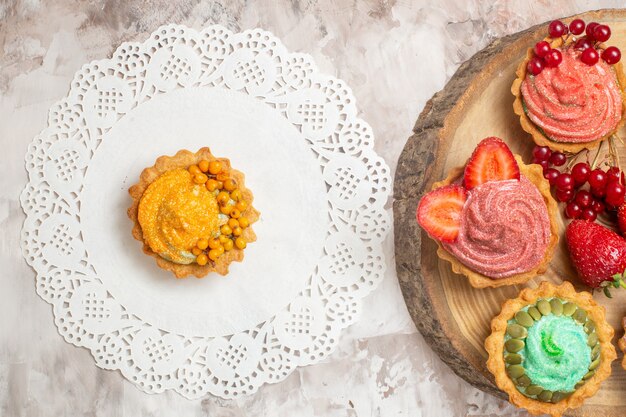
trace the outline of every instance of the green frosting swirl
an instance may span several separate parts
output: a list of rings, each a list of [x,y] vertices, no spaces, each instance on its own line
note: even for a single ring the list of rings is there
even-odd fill
[[[587,372],[591,362],[591,348],[587,345],[588,337],[582,326],[569,317],[549,315],[543,317],[529,329],[525,347],[523,351],[523,366],[527,375],[533,383],[551,391],[569,392],[574,391],[576,383],[580,381]]]

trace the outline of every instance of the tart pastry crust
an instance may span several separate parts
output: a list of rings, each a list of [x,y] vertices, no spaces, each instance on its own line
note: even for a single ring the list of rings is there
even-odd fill
[[[524,109],[521,89],[523,80],[527,77],[527,63],[534,57],[533,48],[529,47],[527,50],[525,59],[519,65],[516,71],[516,78],[512,84],[511,91],[515,98],[513,105],[514,113],[519,116],[521,126],[523,130],[530,134],[537,145],[542,146],[547,146],[555,151],[576,153],[584,149],[593,149],[620,129],[626,120],[626,76],[624,75],[623,66],[621,62],[612,65],[621,91],[622,101],[622,118],[613,131],[602,137],[593,141],[582,143],[571,143],[559,142],[552,140],[545,136],[542,132],[530,119],[527,115]],[[553,39],[548,37],[542,40],[549,42],[552,49],[564,46],[569,46],[572,42],[571,38],[564,44],[562,38]]]
[[[462,263],[453,255],[445,249],[439,241],[436,241],[438,248],[437,253],[440,258],[450,263],[454,273],[465,275],[468,279],[472,287],[477,288],[498,287],[525,283],[534,277],[545,272],[553,256],[555,248],[558,242],[558,225],[557,221],[558,207],[551,194],[549,183],[544,178],[541,166],[536,164],[528,165],[524,164],[519,155],[514,155],[520,169],[520,173],[529,179],[537,188],[545,201],[550,221],[550,226],[551,236],[543,259],[539,265],[527,272],[504,278],[493,279],[471,269]],[[433,190],[453,183],[463,176],[465,166],[452,169],[446,179],[433,184],[432,189]]]
[[[625,333],[624,335],[617,343],[624,354],[624,358],[622,360],[622,368],[626,369],[626,335]],[[622,327],[624,328],[624,332],[626,333],[626,318],[625,316],[622,320]]]
[[[216,272],[221,275],[227,275],[229,264],[234,261],[241,262],[244,257],[243,250],[236,248],[226,252],[215,261],[202,266],[194,262],[189,264],[179,264],[168,260],[155,253],[145,241],[140,223],[138,219],[138,210],[141,199],[148,186],[162,174],[173,169],[182,168],[186,169],[190,166],[198,163],[202,160],[212,161],[217,159],[223,166],[228,167],[230,176],[235,180],[242,193],[243,200],[247,203],[247,207],[243,214],[248,218],[251,226],[259,218],[259,212],[252,206],[253,196],[250,190],[245,187],[244,180],[244,174],[230,167],[230,161],[225,158],[215,158],[208,147],[203,147],[195,153],[182,149],[173,156],[160,156],[153,166],[144,169],[140,176],[139,182],[129,188],[129,193],[132,199],[132,203],[127,212],[129,217],[134,223],[132,233],[134,238],[143,243],[143,253],[153,257],[160,268],[170,271],[178,278],[184,278],[191,275],[201,278],[212,272]],[[242,237],[248,242],[256,241],[256,235],[250,226],[243,230]]]
[[[565,410],[579,407],[585,399],[594,395],[598,390],[602,381],[608,378],[611,373],[611,362],[617,358],[615,349],[611,341],[614,335],[614,329],[605,321],[605,308],[597,304],[588,292],[577,292],[571,283],[565,282],[557,286],[544,280],[536,289],[524,288],[517,298],[507,300],[503,303],[501,313],[491,321],[491,335],[485,340],[485,348],[488,354],[487,367],[494,376],[497,386],[509,395],[509,401],[518,407],[524,408],[534,415],[549,414],[553,417],[560,417]],[[595,323],[595,329],[601,348],[601,361],[594,375],[582,386],[569,396],[556,403],[544,402],[530,398],[519,392],[515,385],[506,372],[503,352],[508,321],[519,311],[526,306],[535,304],[540,298],[557,297],[565,301],[571,302],[587,312],[587,316]]]

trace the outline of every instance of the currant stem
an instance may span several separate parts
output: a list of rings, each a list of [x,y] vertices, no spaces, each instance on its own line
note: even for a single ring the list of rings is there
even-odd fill
[[[573,166],[578,160],[580,155],[584,152],[585,152],[585,159],[587,163],[589,162],[588,153],[589,155],[589,151],[588,149],[584,149],[574,154],[568,154],[568,160],[567,164],[564,168],[568,171],[570,171]]]
[[[615,139],[619,140],[622,144],[623,145],[624,144],[622,140],[617,134],[613,134],[610,139],[612,143],[614,151],[614,155],[616,164],[621,173],[621,167],[620,163],[619,154],[617,150],[617,146],[615,142]]]
[[[616,147],[614,140],[614,135],[610,135],[608,142],[609,148],[609,156],[612,162],[612,166],[616,166],[620,169],[619,159]]]
[[[596,164],[600,154],[600,152],[603,146],[603,142],[601,142],[597,149],[596,154],[591,165],[591,170],[593,170],[596,168]]]

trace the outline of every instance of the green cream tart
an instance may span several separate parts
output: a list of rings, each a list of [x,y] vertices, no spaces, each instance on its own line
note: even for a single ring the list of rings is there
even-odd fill
[[[518,390],[526,396],[545,402],[557,402],[571,394],[593,376],[600,362],[600,346],[593,321],[588,320],[586,311],[569,302],[556,298],[538,300],[535,305],[530,305],[518,311],[508,323],[505,339],[504,354],[507,374],[515,384]]]
[[[523,360],[522,365],[533,384],[539,385],[544,389],[552,391],[570,392],[574,391],[576,385],[588,371],[591,361],[591,349],[588,345],[588,336],[582,326],[569,317],[549,315],[543,317],[528,329],[525,347],[522,352]]]

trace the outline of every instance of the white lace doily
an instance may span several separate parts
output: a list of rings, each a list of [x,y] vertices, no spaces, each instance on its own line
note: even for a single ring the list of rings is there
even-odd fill
[[[56,327],[67,342],[90,349],[100,368],[117,369],[145,392],[154,393],[172,389],[191,399],[208,393],[227,398],[253,393],[264,383],[275,383],[287,377],[296,367],[320,361],[334,350],[341,330],[357,320],[362,300],[382,280],[386,265],[381,246],[391,224],[385,206],[391,187],[389,168],[374,151],[372,129],[358,117],[352,92],[341,80],[319,74],[309,55],[287,52],[279,40],[267,31],[251,30],[236,34],[216,25],[200,32],[173,24],[157,29],[145,43],[123,43],[110,58],[85,65],[75,76],[68,95],[50,109],[48,125],[30,144],[25,160],[30,179],[20,198],[27,217],[22,232],[22,249],[27,262],[35,269],[37,293],[53,306]],[[126,208],[131,204],[127,191],[144,167],[152,165],[156,157],[209,145],[215,155],[231,158],[232,165],[246,174],[246,184],[253,192],[262,219],[253,226],[259,239],[247,247],[244,262],[232,264],[228,277],[177,280],[142,253],[140,243],[132,239]]]

